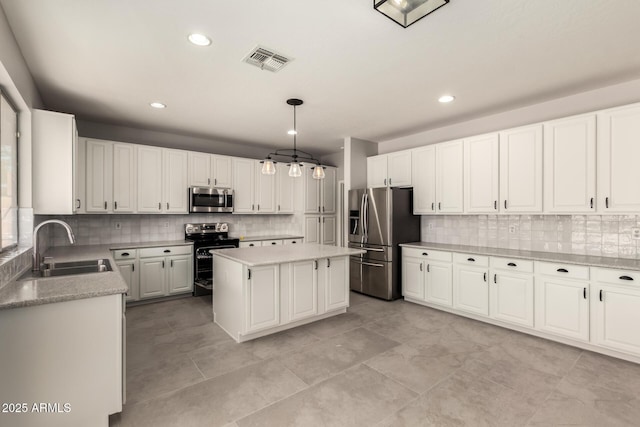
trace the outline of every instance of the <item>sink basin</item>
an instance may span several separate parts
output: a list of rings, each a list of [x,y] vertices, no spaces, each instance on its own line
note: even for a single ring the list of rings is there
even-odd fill
[[[68,262],[61,262],[53,264],[49,268],[43,269],[40,271],[29,271],[22,275],[18,280],[26,280],[45,277],[54,277],[74,275],[98,273],[112,271],[112,267],[108,259],[98,259],[96,260],[91,260]]]

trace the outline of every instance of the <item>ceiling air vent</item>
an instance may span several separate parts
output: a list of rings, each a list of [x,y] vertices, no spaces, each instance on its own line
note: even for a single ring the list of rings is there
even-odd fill
[[[277,72],[293,60],[275,52],[271,49],[267,49],[263,47],[257,46],[242,60],[249,64],[254,65],[264,70],[275,72]]]

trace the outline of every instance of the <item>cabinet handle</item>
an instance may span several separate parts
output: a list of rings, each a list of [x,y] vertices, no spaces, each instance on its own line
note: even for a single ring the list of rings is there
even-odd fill
[[[210,178],[207,178],[208,183],[206,184],[209,185],[210,185],[211,181]]]
[[[438,202],[438,210],[442,211],[441,210],[441,202]]]
[[[250,243],[249,246],[252,247],[255,245],[252,243]]]
[[[217,178],[214,178],[214,185],[217,185]]]
[[[568,273],[568,270],[563,268],[559,268],[558,270],[557,268],[557,272],[566,273]]]
[[[619,278],[620,280],[633,281],[634,279],[632,277],[624,275],[625,276],[620,276]]]
[[[505,198],[504,203],[504,208],[507,209],[507,201]]]
[[[602,288],[599,292],[599,299],[602,303],[603,299],[603,295]]]
[[[392,184],[392,180],[393,179],[389,178],[389,186],[393,185]]]
[[[291,244],[295,244],[298,242],[296,241],[295,240],[291,242]]]
[[[330,260],[331,259],[327,258],[327,268],[330,268],[331,265]]]
[[[593,196],[590,200],[590,208],[593,209],[594,207],[594,200]]]
[[[248,269],[248,280],[251,280],[251,269]]]
[[[322,206],[322,211],[324,214],[325,210],[325,206]]]
[[[117,210],[117,201],[114,201],[114,210]]]
[[[318,218],[318,222],[320,225],[321,220],[319,216]]]
[[[387,184],[387,180],[385,177],[384,182],[385,187]]]
[[[274,242],[271,242],[272,245],[276,245],[278,243]]]
[[[278,205],[278,211],[282,210],[281,209],[280,205]]]
[[[321,208],[319,204],[318,208],[318,212],[321,212]]]
[[[424,264],[420,263],[420,271],[423,271],[423,265]]]
[[[107,210],[107,203],[105,200],[104,205],[104,209]]]
[[[424,256],[428,256],[428,253],[424,252],[421,254]]]
[[[605,207],[608,208],[609,208],[609,197],[606,197],[605,200]]]
[[[497,284],[497,274],[494,274],[494,284]]]
[[[314,260],[314,270],[317,270],[318,268],[318,261],[316,260]]]
[[[436,203],[432,202],[431,209],[433,212],[435,209],[435,204]]]
[[[487,274],[488,273],[484,272],[483,277],[484,282],[487,282]]]
[[[252,204],[252,212],[254,209],[254,204]]]
[[[517,264],[511,262],[507,264],[508,266],[513,267],[517,267]]]
[[[77,203],[77,205],[76,209],[80,209],[81,207],[81,201],[80,199],[76,199]]]
[[[170,263],[170,267],[173,268],[173,262],[175,261],[171,260]]]
[[[162,267],[164,270],[165,266],[165,262],[163,259],[162,263]]]
[[[587,297],[586,292],[587,292],[586,288],[587,287],[583,288],[583,298],[586,299],[587,299]]]
[[[473,258],[468,258],[467,261],[471,262],[475,262],[475,259]]]
[[[259,212],[260,208],[260,204],[257,205],[257,209]]]
[[[322,223],[325,223],[325,217],[322,218]]]
[[[126,252],[124,253],[122,253],[121,256],[129,256],[130,254]]]
[[[169,210],[170,206],[168,201],[166,204],[167,210]]]
[[[158,209],[161,210],[161,202],[159,202],[158,205]]]
[[[132,264],[132,272],[135,272],[135,264]]]
[[[172,250],[167,249],[162,252],[166,253],[170,253],[171,251]]]
[[[430,270],[430,264],[427,264],[427,271],[429,274]]]
[[[499,209],[497,207],[497,200],[495,200],[494,203],[494,210],[495,210]]]

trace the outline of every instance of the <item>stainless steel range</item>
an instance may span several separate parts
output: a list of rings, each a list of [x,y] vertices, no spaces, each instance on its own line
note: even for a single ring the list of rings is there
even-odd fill
[[[199,224],[185,224],[185,239],[194,242],[194,290],[193,295],[198,296],[212,294],[213,285],[213,255],[208,251],[217,249],[236,248],[239,246],[239,239],[228,237],[228,223],[201,223]]]

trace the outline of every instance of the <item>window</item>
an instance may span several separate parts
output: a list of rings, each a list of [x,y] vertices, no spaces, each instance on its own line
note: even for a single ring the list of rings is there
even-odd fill
[[[17,113],[4,95],[0,93],[0,224],[1,246],[1,250],[17,245],[18,239],[18,214],[17,181],[18,176],[17,167]]]

